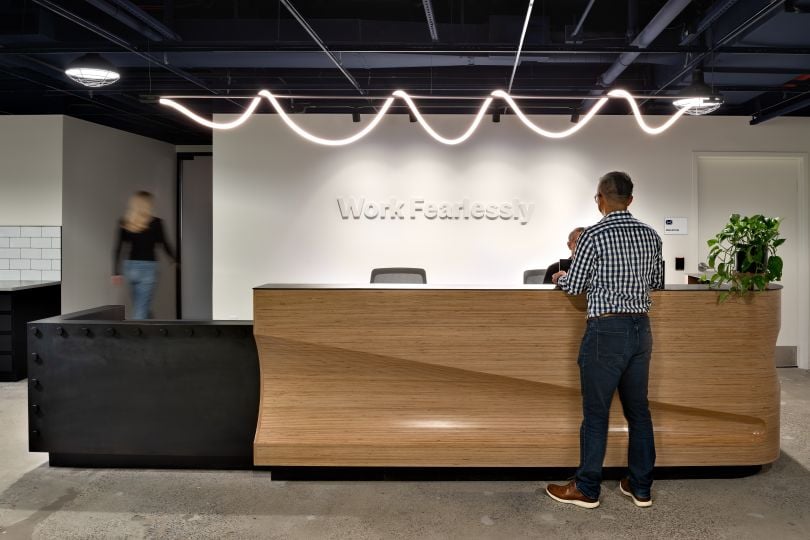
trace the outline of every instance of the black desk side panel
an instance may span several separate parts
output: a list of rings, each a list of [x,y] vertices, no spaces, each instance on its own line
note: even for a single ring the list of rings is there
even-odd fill
[[[258,358],[250,322],[221,321],[137,321],[99,320],[90,312],[83,312],[80,320],[71,315],[29,323],[29,450],[50,452],[50,465],[83,466],[246,468],[252,466],[252,446],[258,410],[259,390]],[[114,319],[117,313],[107,306],[105,316]]]

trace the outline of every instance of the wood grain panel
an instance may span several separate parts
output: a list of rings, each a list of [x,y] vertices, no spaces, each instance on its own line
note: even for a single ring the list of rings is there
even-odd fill
[[[336,289],[257,289],[254,294],[254,329],[260,354],[262,390],[253,461],[258,465],[355,466],[577,466],[581,407],[576,357],[585,322],[585,300],[553,290]],[[774,365],[775,344],[780,322],[780,290],[770,290],[748,302],[731,301],[717,306],[716,293],[702,290],[655,291],[651,319],[654,347],[649,386],[659,465],[730,465],[763,464],[776,460],[779,450],[779,386]],[[606,466],[626,464],[627,430],[617,397],[612,407]]]

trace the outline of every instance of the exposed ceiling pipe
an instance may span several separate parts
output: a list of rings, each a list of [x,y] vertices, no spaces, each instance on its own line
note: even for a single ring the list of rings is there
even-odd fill
[[[426,17],[426,19],[431,38],[433,42],[438,42],[439,38],[431,0],[423,0],[423,5]]]
[[[182,41],[182,38],[175,32],[165,25],[160,21],[146,12],[129,0],[108,0],[144,23],[167,39],[175,41]]]
[[[513,83],[517,68],[520,62],[520,58],[523,45],[534,2],[534,0],[530,0],[529,3],[522,31],[516,56],[514,62],[513,68],[508,87],[507,93],[511,93]]]
[[[683,10],[692,0],[669,0],[638,35],[630,45],[641,48],[647,48],[660,34]],[[599,78],[597,84],[603,88],[607,88],[637,59],[641,52],[628,52],[622,54]],[[597,90],[594,95],[601,94],[603,90]]]
[[[783,101],[775,105],[754,113],[749,125],[756,125],[764,122],[805,108],[810,106],[810,91],[808,91]]]
[[[340,61],[328,48],[323,41],[291,3],[290,0],[279,0],[290,13],[323,51],[341,72],[357,90],[362,96],[368,93],[363,90],[353,76],[345,69]]]
[[[590,0],[583,13],[580,18],[579,22],[571,34],[570,38],[575,38],[580,32],[586,19],[594,4],[596,0]]]
[[[164,37],[153,29],[143,22],[136,19],[128,14],[118,7],[111,5],[104,0],[84,0],[88,3],[100,10],[109,15],[123,24],[135,30],[147,38],[154,41],[162,41]]]
[[[732,30],[726,34],[707,50],[698,54],[689,61],[685,65],[679,72],[666,83],[653,93],[654,96],[659,94],[673,84],[679,82],[697,66],[701,64],[704,58],[715,52],[722,47],[736,40],[739,36],[747,31],[753,26],[764,21],[768,17],[786,1],[784,0],[772,0],[769,4],[763,7]]]
[[[647,48],[660,34],[683,10],[692,0],[669,0],[638,35],[630,45],[641,48]],[[593,96],[602,95],[607,88],[637,59],[641,52],[625,52],[598,78],[597,85],[601,87],[590,92]],[[580,109],[586,112],[593,104],[593,100],[583,100]]]
[[[701,20],[697,24],[694,31],[684,36],[680,43],[682,47],[690,44],[704,32],[722,15],[728,11],[739,0],[721,0],[714,3],[709,9]]]

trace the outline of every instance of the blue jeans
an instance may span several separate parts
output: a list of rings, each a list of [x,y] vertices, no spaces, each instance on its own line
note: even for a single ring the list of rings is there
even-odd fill
[[[628,460],[630,484],[635,495],[642,498],[650,496],[655,458],[654,433],[647,399],[649,366],[652,349],[652,336],[647,315],[629,316],[621,315],[588,320],[578,357],[583,405],[583,420],[580,430],[580,465],[576,473],[576,485],[583,494],[591,498],[599,498],[603,463],[606,449],[609,413],[614,392],[618,390],[624,414],[629,426],[629,439]]]
[[[124,275],[130,285],[132,294],[133,306],[133,310],[132,319],[146,319],[151,317],[151,305],[157,281],[157,267],[158,263],[156,261],[134,260],[126,260],[122,262]]]

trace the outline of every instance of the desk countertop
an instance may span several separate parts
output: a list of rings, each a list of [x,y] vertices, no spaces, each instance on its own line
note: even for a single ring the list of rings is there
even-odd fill
[[[254,290],[459,290],[482,291],[490,290],[509,291],[546,290],[550,291],[559,290],[553,285],[538,284],[534,285],[498,285],[432,284],[390,284],[386,283],[372,284],[365,283],[361,284],[276,284],[270,283],[255,287]],[[684,284],[666,284],[664,291],[701,291],[718,290],[707,285],[694,284],[690,285]],[[780,289],[782,285],[770,284],[768,289]]]
[[[60,284],[60,281],[26,281],[20,280],[8,281],[0,280],[0,292],[10,292],[41,287],[51,286]]]

